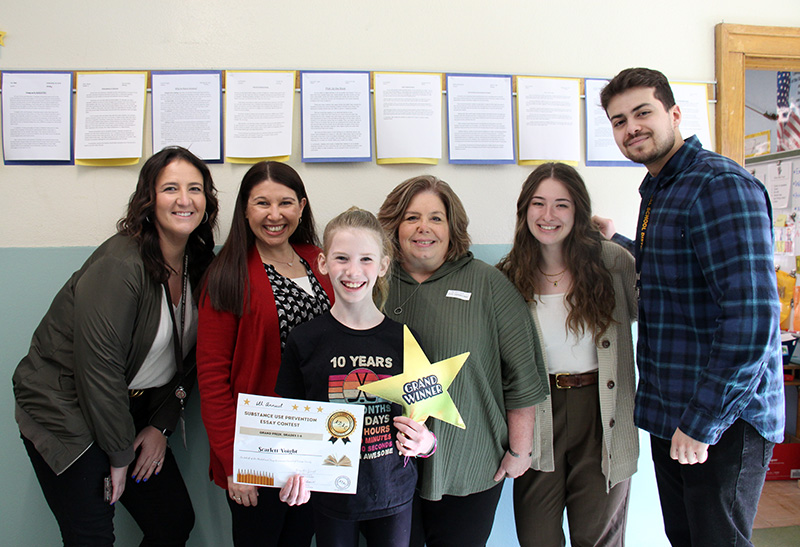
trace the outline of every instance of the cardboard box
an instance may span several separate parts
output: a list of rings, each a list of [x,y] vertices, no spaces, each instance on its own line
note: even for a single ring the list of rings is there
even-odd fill
[[[800,479],[800,443],[781,443],[774,446],[773,454],[769,464],[769,468],[766,475],[766,480],[779,480]]]

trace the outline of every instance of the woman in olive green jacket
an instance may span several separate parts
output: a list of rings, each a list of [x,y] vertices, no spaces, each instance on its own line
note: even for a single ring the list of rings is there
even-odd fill
[[[27,450],[46,499],[59,524],[65,545],[108,545],[114,543],[113,526],[114,503],[120,499],[146,534],[142,544],[183,545],[195,521],[191,503],[166,438],[176,428],[187,391],[193,383],[197,309],[191,293],[213,256],[213,233],[217,212],[216,193],[210,173],[204,163],[184,148],[170,147],[154,155],[144,164],[126,216],[118,222],[118,233],[101,245],[62,288],[35,332],[28,355],[19,364],[13,376],[16,418]]]

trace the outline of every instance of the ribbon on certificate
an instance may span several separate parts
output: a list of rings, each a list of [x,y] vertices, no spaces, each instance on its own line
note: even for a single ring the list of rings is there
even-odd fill
[[[345,445],[350,441],[349,436],[355,431],[356,425],[356,420],[354,415],[344,410],[340,410],[333,413],[328,417],[327,424],[327,429],[331,436],[329,440],[334,445],[336,441],[341,439]]]

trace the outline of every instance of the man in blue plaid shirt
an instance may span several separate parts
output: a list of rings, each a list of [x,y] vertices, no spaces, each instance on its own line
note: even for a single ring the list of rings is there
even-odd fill
[[[696,135],[684,141],[679,130],[681,115],[665,75],[653,70],[637,68],[622,71],[604,87],[600,100],[612,124],[615,140],[624,155],[649,170],[640,187],[642,199],[635,242],[616,234],[609,219],[596,219],[604,234],[628,248],[636,257],[639,297],[637,361],[639,373],[635,413],[635,424],[651,433],[652,452],[666,532],[671,543],[677,546],[750,545],[751,530],[773,445],[783,439],[784,405],[779,324],[779,307],[773,263],[772,217],[768,195],[763,185],[732,160],[703,149]]]

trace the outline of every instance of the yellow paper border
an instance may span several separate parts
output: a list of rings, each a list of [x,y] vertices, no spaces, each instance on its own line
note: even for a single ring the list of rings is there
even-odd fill
[[[224,161],[235,164],[255,164],[264,161],[271,161],[288,162],[292,154],[287,155],[260,157],[240,157],[224,156]],[[227,75],[230,73],[293,73],[293,78],[295,91],[299,87],[298,70],[223,70],[223,85],[227,94]],[[227,127],[227,100],[223,101],[223,136]],[[291,108],[293,114],[294,112],[295,92],[293,93]],[[294,128],[292,128],[292,146],[294,143]],[[294,123],[294,113],[292,116],[292,123]]]
[[[289,161],[290,157],[289,154],[285,156],[281,156],[263,157],[255,158],[233,157],[227,157],[226,155],[225,161],[234,164],[255,164],[264,161],[272,161],[285,162]]]
[[[542,164],[555,162],[562,163],[576,167],[580,164],[580,160],[538,159],[521,159],[520,150],[520,140],[519,129],[521,121],[520,118],[520,111],[518,87],[518,82],[519,78],[530,79],[566,80],[577,81],[578,85],[579,100],[581,95],[585,94],[584,82],[584,78],[572,77],[527,76],[525,75],[513,75],[513,90],[515,94],[517,122],[516,149],[517,164],[521,166],[537,166]]]
[[[421,158],[417,157],[395,158],[378,158],[377,141],[377,119],[376,102],[373,97],[372,105],[373,109],[373,124],[376,128],[374,137],[375,141],[375,156],[377,165],[412,164],[438,165],[439,158]],[[426,75],[438,75],[440,78],[440,101],[442,93],[445,89],[445,77],[444,73],[434,72],[412,71],[408,72],[400,71],[372,71],[370,74],[370,87],[374,95],[374,78],[375,74]]]
[[[437,165],[439,161],[437,158],[383,158],[381,159],[377,159],[376,163],[380,165],[381,164],[387,165],[392,164],[418,164]]]
[[[746,154],[745,158],[757,157],[762,155],[766,155],[770,154],[771,148],[771,130],[762,131],[744,136],[745,145],[748,139],[765,135],[767,137],[766,141],[769,145],[767,151],[760,153]]]
[[[126,158],[102,158],[80,159],[75,157],[75,165],[94,167],[103,167],[126,166],[134,165],[138,164],[144,155],[143,151],[138,157]],[[145,98],[142,105],[143,109],[143,121],[146,117],[147,107],[147,92],[150,75],[150,71],[146,70],[103,70],[99,71],[76,71],[74,81],[76,91],[78,87],[78,80],[80,75],[107,74],[140,74],[144,75]],[[77,126],[74,131],[73,140],[77,138]],[[142,138],[142,146],[144,149],[144,135]],[[140,129],[144,132],[144,126]]]

